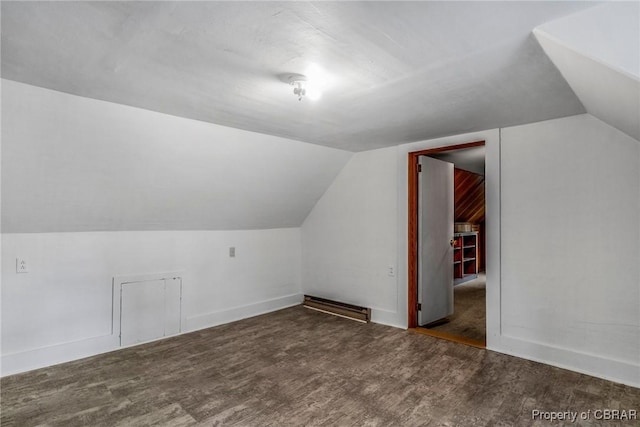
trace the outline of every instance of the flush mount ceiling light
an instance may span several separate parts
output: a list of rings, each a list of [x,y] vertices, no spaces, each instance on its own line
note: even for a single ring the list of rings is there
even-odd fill
[[[299,74],[293,74],[288,76],[288,83],[295,88],[293,90],[294,95],[298,96],[298,100],[301,101],[306,94],[306,85],[307,79],[305,75]]]
[[[311,100],[316,100],[320,98],[321,94],[320,90],[313,85],[313,83],[308,80],[306,76],[302,74],[293,73],[291,74],[285,74],[280,76],[280,79],[291,86],[293,86],[293,92],[295,96],[297,96],[300,102],[304,96]]]

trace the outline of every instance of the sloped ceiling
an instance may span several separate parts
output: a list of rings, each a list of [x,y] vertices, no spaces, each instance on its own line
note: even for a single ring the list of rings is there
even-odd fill
[[[454,164],[455,168],[460,169],[484,176],[485,172],[485,147],[484,145],[478,146],[431,154],[428,156],[434,158]]]
[[[534,34],[545,51],[560,71],[589,113],[634,138],[640,141],[640,2],[612,2],[554,21],[535,29]]]
[[[71,95],[10,81],[3,81],[2,93],[2,233],[155,230],[227,230],[299,227],[322,195],[351,156],[349,152],[157,113],[145,110]]]
[[[32,85],[232,127],[355,151],[477,130],[515,125],[582,113],[585,109],[530,33],[534,27],[595,5],[590,2],[116,2],[2,2],[2,77]],[[297,100],[278,76],[293,72],[319,75],[326,89],[321,101]]]
[[[454,214],[456,222],[468,222],[474,224],[478,224],[485,221],[485,181],[484,176],[456,168],[454,171],[454,202],[455,210]]]

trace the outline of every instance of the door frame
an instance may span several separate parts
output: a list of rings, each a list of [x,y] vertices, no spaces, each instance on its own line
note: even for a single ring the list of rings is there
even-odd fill
[[[408,154],[408,268],[407,272],[408,290],[407,324],[408,328],[416,328],[418,325],[418,275],[417,266],[418,262],[418,161],[420,156],[461,149],[487,145],[484,139],[483,140],[460,144],[456,144],[410,152]]]

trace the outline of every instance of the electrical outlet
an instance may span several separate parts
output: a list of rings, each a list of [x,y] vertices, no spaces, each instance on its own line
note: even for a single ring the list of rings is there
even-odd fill
[[[20,258],[16,258],[16,273],[27,273],[29,272],[28,267],[28,265],[25,259]]]
[[[235,247],[229,247],[229,257],[235,257],[236,255]]]
[[[389,266],[388,269],[388,276],[390,277],[394,277],[395,275],[395,270],[394,266]]]

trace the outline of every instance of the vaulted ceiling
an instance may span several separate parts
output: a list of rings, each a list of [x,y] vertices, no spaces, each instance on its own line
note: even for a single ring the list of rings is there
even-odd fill
[[[535,37],[579,98],[587,112],[632,137],[640,141],[640,2],[636,1],[608,3],[576,13],[544,25],[534,30]]]
[[[586,109],[530,32],[537,26],[594,6],[589,2],[98,2],[2,2],[2,78],[55,90],[247,130],[354,151],[358,151],[463,132],[521,124],[582,113]],[[279,76],[288,73],[306,73],[310,78],[320,74],[326,91],[320,101],[298,100]]]
[[[478,224],[485,221],[485,180],[483,175],[456,168],[454,171],[454,204],[455,208],[454,217],[456,222],[466,222],[474,224]]]

